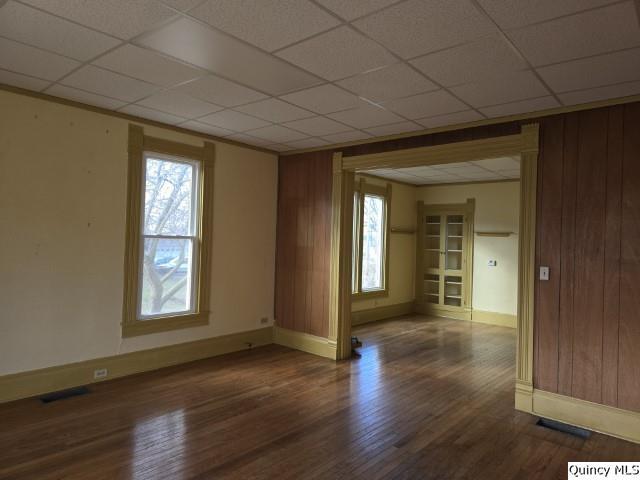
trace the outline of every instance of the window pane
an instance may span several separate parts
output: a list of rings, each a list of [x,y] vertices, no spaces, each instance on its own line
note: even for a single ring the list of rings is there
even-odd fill
[[[353,219],[352,244],[352,293],[356,293],[357,289],[358,261],[359,235],[359,220],[360,216],[359,197],[359,192],[354,192]]]
[[[193,251],[191,239],[172,239],[144,238],[144,248],[141,307],[141,315],[146,316],[190,312],[192,308],[192,264]]]
[[[384,198],[370,195],[364,195],[363,239],[362,264],[362,290],[383,289],[383,283],[382,277],[383,267],[383,244],[384,238],[383,234],[384,224],[383,216],[384,212]]]
[[[165,160],[149,157],[146,161],[145,192],[144,201],[144,224],[143,233],[150,235],[175,235],[186,236],[194,234],[192,218],[194,217],[192,210],[192,202],[194,193],[194,168],[193,164]]]

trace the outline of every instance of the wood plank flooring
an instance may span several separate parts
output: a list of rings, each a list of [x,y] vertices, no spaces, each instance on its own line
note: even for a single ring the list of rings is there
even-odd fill
[[[478,479],[566,478],[567,460],[640,460],[640,446],[594,433],[588,441],[535,426],[536,418],[513,410],[515,330],[460,321],[413,316],[360,326],[353,330],[363,341],[362,358],[338,363],[278,346],[269,346],[94,385],[90,394],[47,404],[31,399],[0,405],[0,479],[262,479],[353,479],[473,478]]]

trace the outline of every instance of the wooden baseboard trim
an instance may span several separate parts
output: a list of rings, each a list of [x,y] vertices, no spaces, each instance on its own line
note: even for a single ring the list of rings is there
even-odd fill
[[[492,325],[513,328],[517,328],[517,316],[515,315],[486,311],[478,310],[474,309],[472,312],[472,322],[474,322]]]
[[[468,309],[457,307],[449,307],[445,306],[416,303],[414,307],[414,311],[426,315],[462,320],[471,321],[472,317],[472,313],[470,309]]]
[[[529,413],[619,438],[631,442],[640,443],[640,413],[594,403],[583,400],[535,389],[529,394],[531,407]],[[516,402],[516,409],[526,411],[518,406]],[[521,392],[521,397],[525,397],[525,392]],[[516,398],[518,398],[518,391],[516,387]]]
[[[273,343],[273,332],[271,327],[206,339],[112,356],[75,363],[8,375],[0,376],[0,403],[25,398],[74,387],[95,383],[184,363]],[[103,368],[108,369],[108,377],[94,381],[93,375],[94,370]]]
[[[413,313],[414,311],[414,302],[409,302],[405,303],[382,306],[370,309],[357,311],[353,311],[351,315],[352,321],[352,326],[358,325],[390,318]]]
[[[336,358],[336,344],[328,339],[305,333],[291,330],[276,326],[273,326],[273,342],[279,345],[335,360]]]

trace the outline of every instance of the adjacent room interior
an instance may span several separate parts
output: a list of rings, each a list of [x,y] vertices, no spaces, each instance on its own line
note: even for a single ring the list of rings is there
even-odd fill
[[[640,134],[640,0],[583,0],[0,0],[0,479],[106,479],[565,478],[569,462],[636,462],[640,457]]]
[[[375,232],[354,225],[354,244],[352,324],[410,313],[447,317],[516,328],[518,267],[518,237],[520,186],[520,160],[516,156],[440,165],[365,171],[356,175],[356,192],[354,196],[354,223],[375,224]],[[359,194],[372,201],[359,205]],[[368,221],[358,219],[362,214]],[[355,283],[359,275],[362,283]]]

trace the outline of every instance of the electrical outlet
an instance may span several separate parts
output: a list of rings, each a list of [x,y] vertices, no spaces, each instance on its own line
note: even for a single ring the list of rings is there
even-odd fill
[[[260,323],[263,324],[268,324],[269,320],[268,317],[263,317],[260,319]]]
[[[94,379],[99,379],[106,378],[108,375],[108,370],[105,368],[101,368],[103,369],[98,369],[94,370],[94,374],[93,375]]]
[[[488,266],[493,267],[497,266],[497,261],[495,259],[491,259],[489,260],[488,261]]]

